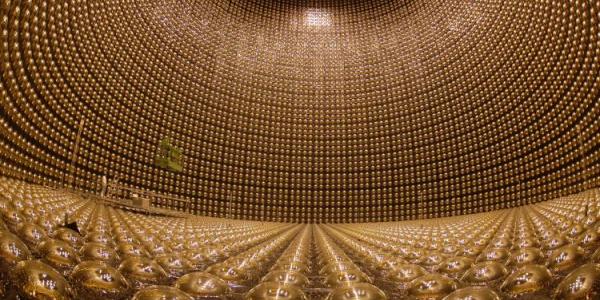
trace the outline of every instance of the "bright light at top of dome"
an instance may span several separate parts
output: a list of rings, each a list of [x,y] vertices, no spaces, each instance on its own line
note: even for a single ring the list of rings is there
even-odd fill
[[[318,9],[310,9],[306,11],[305,21],[305,25],[312,26],[330,26],[331,24],[331,18],[329,13],[325,11]]]

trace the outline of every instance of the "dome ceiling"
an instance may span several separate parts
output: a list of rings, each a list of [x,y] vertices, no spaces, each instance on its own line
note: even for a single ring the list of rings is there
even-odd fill
[[[598,170],[599,8],[595,1],[545,1],[397,0],[393,1],[189,0],[114,0],[110,1],[3,1],[2,41],[3,149],[8,173],[41,183],[59,184],[67,175],[79,121],[84,120],[81,147],[74,168],[77,188],[94,189],[101,174],[119,178],[128,185],[190,199],[197,214],[286,221],[380,221],[452,215],[503,208],[548,199],[597,185]],[[185,151],[184,172],[174,173],[153,167],[158,141],[167,136]]]

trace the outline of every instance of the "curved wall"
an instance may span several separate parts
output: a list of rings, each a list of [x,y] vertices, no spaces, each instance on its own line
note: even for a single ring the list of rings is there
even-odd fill
[[[600,5],[594,1],[504,1],[440,0],[348,1],[222,0],[4,1],[2,12],[1,150],[3,174],[39,183],[59,185],[66,176],[79,122],[84,120],[81,148],[74,170],[76,188],[95,190],[99,176],[120,177],[125,184],[193,200],[193,212],[213,216],[227,216],[230,201],[235,218],[289,221],[352,222],[399,220],[480,212],[540,201],[598,186],[599,163]],[[168,135],[185,153],[185,170],[180,174],[153,167],[159,140]]]

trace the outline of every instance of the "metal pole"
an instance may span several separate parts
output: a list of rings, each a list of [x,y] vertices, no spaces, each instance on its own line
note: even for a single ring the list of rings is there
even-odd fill
[[[232,191],[228,191],[228,207],[227,218],[231,218],[232,208],[232,202],[233,198],[231,192]]]
[[[77,158],[77,156],[81,139],[81,134],[84,126],[85,120],[81,118],[79,125],[75,143],[73,146],[70,165],[69,164],[68,177],[68,185],[74,188],[73,186],[74,176],[73,174],[74,170],[74,165]],[[64,186],[64,181],[65,177],[63,177],[63,188]]]

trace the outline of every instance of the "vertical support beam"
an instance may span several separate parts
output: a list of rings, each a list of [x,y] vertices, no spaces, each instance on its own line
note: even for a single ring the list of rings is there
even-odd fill
[[[78,131],[76,137],[75,143],[73,146],[71,154],[71,159],[68,170],[67,174],[63,177],[63,188],[65,185],[65,177],[68,177],[68,183],[67,181],[68,186],[74,188],[73,184],[74,180],[74,174],[73,176],[74,168],[74,163],[76,162],[79,149],[79,145],[81,140],[81,134],[85,123],[85,119],[81,119],[79,123]]]
[[[228,191],[228,208],[227,215],[226,217],[230,219],[232,218],[232,203],[233,197],[231,191]]]

